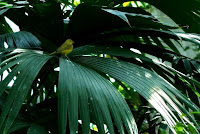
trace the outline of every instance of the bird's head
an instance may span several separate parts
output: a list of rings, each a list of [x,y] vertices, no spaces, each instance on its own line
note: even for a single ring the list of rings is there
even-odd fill
[[[66,43],[71,45],[75,42],[71,39],[68,39],[67,38]]]

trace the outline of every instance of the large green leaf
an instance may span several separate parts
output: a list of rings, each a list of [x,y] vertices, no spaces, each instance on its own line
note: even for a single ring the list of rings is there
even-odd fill
[[[28,57],[18,54],[24,58],[25,59],[20,62],[18,62],[16,66],[12,72],[2,81],[0,83],[1,84],[3,83],[7,86],[5,83],[9,83],[11,79],[15,76],[17,76],[16,80],[14,84],[10,90],[10,92],[2,109],[1,115],[0,118],[0,127],[2,128],[0,131],[4,133],[6,133],[9,129],[14,121],[19,111],[26,96],[30,89],[32,83],[35,78],[42,67],[48,60],[51,57],[47,55],[41,55],[40,53],[36,53],[26,52],[31,56],[27,58]],[[14,62],[16,65],[16,61],[15,60],[7,63],[8,64],[11,66],[13,66],[12,62]]]
[[[17,25],[19,26],[20,30],[26,31],[30,32],[39,38],[39,37],[48,39],[49,40],[59,46],[62,44],[65,39],[63,38],[64,36],[63,17],[63,13],[61,10],[60,5],[61,4],[56,1],[51,1],[29,0],[29,4],[23,3],[21,4],[25,6],[24,8],[12,9],[8,10],[4,15],[7,17]]]
[[[22,48],[27,48],[40,47],[41,45],[41,43],[32,33],[24,31],[19,31],[21,32],[13,33],[12,33],[0,35],[0,48],[4,48],[4,43],[8,43],[7,44],[9,48],[15,47]]]
[[[125,62],[118,61],[109,59],[98,58],[92,57],[83,57],[81,58],[77,58],[76,61],[84,64],[93,68],[94,69],[101,71],[108,74],[117,79],[126,83],[131,87],[136,90],[154,106],[161,114],[165,119],[173,131],[174,131],[173,127],[174,127],[176,123],[175,122],[180,120],[182,113],[186,113],[188,117],[184,119],[186,121],[191,124],[193,124],[187,118],[191,119],[194,124],[198,126],[196,122],[189,114],[185,108],[180,104],[179,100],[182,102],[187,104],[191,109],[198,110],[199,108],[193,103],[186,98],[176,89],[162,78],[156,74],[146,69],[136,65]],[[174,112],[180,116],[175,116]],[[175,110],[171,111],[172,107]]]
[[[157,8],[159,9],[171,18],[178,24],[182,26],[185,31],[190,32],[200,33],[199,28],[200,25],[199,20],[200,20],[199,16],[200,2],[197,0],[189,0],[191,1],[183,0],[167,0],[169,1],[161,0],[150,0],[152,1],[146,0],[141,0],[149,3],[153,5]],[[186,18],[188,19],[185,19]]]
[[[125,44],[123,43],[104,42],[102,43],[96,43],[89,45],[84,46],[73,49],[75,50],[68,56],[79,56],[88,55],[93,54],[91,55],[102,54],[108,54],[112,56],[116,56],[121,60],[132,62],[136,59],[140,59],[142,63],[142,64],[139,65],[146,67],[145,65],[148,64],[148,66],[158,73],[158,74],[162,76],[169,82],[171,81],[169,78],[169,73],[173,73],[178,74],[182,76],[188,80],[193,81],[192,83],[196,84],[199,87],[198,81],[196,81],[192,78],[185,75],[187,74],[180,73],[183,72],[190,70],[191,66],[189,65],[193,64],[196,65],[196,72],[198,72],[198,67],[199,63],[197,60],[193,60],[186,57],[183,59],[186,63],[183,62],[183,65],[187,67],[183,68],[176,68],[179,69],[179,70],[176,70],[166,65],[161,62],[155,62],[155,57],[150,57],[150,58],[144,55],[136,53],[125,47],[121,48],[118,46]],[[137,44],[138,46],[142,46],[138,48],[144,48],[142,49],[138,49],[157,57],[162,58],[163,61],[167,61],[171,62],[171,61],[173,58],[173,56],[177,55],[179,55],[173,52],[153,46],[150,49],[148,45]],[[132,45],[135,44],[130,42],[125,42],[127,45],[127,43],[131,45],[135,48],[136,45]],[[180,69],[182,69],[186,70],[180,72]],[[165,71],[166,69],[171,71]],[[180,57],[184,57],[182,56],[180,55]],[[170,83],[174,84],[173,82]],[[154,51],[151,50],[154,49]],[[188,63],[187,64],[187,65],[184,64]],[[194,68],[193,71],[195,71]],[[178,58],[177,56],[175,57]],[[133,59],[128,59],[131,58]],[[164,71],[166,72],[161,72]],[[171,77],[174,79],[172,76]]]
[[[88,68],[82,66],[74,62],[61,58],[60,59],[59,87],[58,91],[59,93],[59,119],[60,133],[66,133],[67,111],[69,114],[69,125],[71,134],[78,131],[78,111],[80,114],[80,119],[83,125],[82,130],[83,133],[88,133],[89,129],[89,122],[95,123],[97,125],[99,133],[104,133],[104,124],[106,124],[110,133],[115,133],[113,127],[113,123],[120,133],[125,133],[123,125],[124,124],[128,133],[137,133],[137,128],[133,117],[126,103],[116,89],[104,78],[94,71]],[[94,115],[92,118],[90,114]],[[93,120],[90,120],[91,117]]]
[[[80,4],[75,10],[72,15],[70,19],[69,26],[68,31],[69,29],[69,35],[74,41],[79,43],[79,41],[91,41],[92,39],[96,41],[96,40],[92,38],[95,38],[98,34],[103,33],[103,35],[105,31],[113,30],[124,28],[128,28],[132,27],[137,28],[148,28],[161,29],[165,30],[169,28],[175,28],[163,24],[159,22],[152,16],[141,9],[141,12],[138,12],[137,8],[133,8],[132,10],[129,8],[109,8],[111,9],[106,8],[102,8],[97,6],[93,6],[86,4]]]
[[[182,26],[184,30],[190,32],[194,32],[199,33],[199,20],[200,20],[199,16],[200,2],[197,0],[193,0],[189,1],[185,0],[167,0],[169,1],[161,0],[139,0],[142,2],[146,2],[154,6],[159,9],[171,18],[178,24]],[[125,0],[101,0],[97,1],[89,0],[83,0],[83,2],[86,2],[91,4],[108,6],[109,5],[112,3],[113,6],[115,6],[124,2],[128,2]]]

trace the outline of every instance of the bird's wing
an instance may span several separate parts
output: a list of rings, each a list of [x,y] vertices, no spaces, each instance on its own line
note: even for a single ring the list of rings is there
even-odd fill
[[[71,48],[71,45],[67,44],[64,44],[60,46],[57,50],[57,51],[61,51],[66,50]]]

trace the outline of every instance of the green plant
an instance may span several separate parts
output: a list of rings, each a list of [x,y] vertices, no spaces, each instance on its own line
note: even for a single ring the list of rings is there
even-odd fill
[[[0,2],[1,9],[0,13],[1,17],[0,56],[0,73],[1,77],[0,86],[0,133],[68,133],[101,133],[156,133],[187,132],[193,131],[198,134],[199,128],[199,118],[198,114],[192,116],[189,112],[199,110],[199,91],[200,85],[199,74],[200,62],[198,58],[199,35],[190,33],[180,32],[174,32],[182,27],[160,22],[146,10],[151,9],[151,5],[155,5],[163,11],[163,4],[156,1],[152,1],[148,4],[143,2],[132,2],[123,5],[123,1],[81,1],[85,3],[78,5],[79,1],[63,1],[65,0],[49,1],[32,0],[26,1],[14,1],[10,0],[5,2]],[[68,37],[75,42],[73,51],[68,55],[69,59],[59,55],[48,55],[52,52],[64,42]],[[174,12],[164,12],[181,25],[190,25],[189,29],[181,28],[187,32],[194,32],[199,33],[193,27],[198,21],[186,21],[186,24],[182,24],[179,19],[174,18],[174,14],[179,15]],[[196,50],[188,50],[198,53],[192,57],[187,56],[186,52],[185,41],[189,44],[195,44]],[[6,16],[18,25],[21,31],[13,33],[5,18]],[[187,19],[198,19],[198,16],[194,16],[190,15]],[[188,6],[187,10],[192,11],[193,4]],[[197,6],[193,10],[197,15]],[[192,1],[199,6],[200,2]],[[133,3],[139,6],[133,8]],[[186,129],[189,125],[193,129]],[[12,81],[14,85],[8,85]],[[8,75],[3,74],[7,71]],[[165,7],[169,6],[168,2]],[[7,44],[8,48],[4,48]]]

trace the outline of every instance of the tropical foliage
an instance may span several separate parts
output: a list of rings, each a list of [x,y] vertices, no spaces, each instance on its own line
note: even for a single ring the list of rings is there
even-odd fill
[[[199,20],[200,2],[196,0],[185,1],[171,0],[166,1],[162,0],[141,1],[103,0],[92,1],[88,0],[29,0],[25,1],[7,0],[5,1],[0,1],[0,134],[14,133],[19,134],[25,133],[32,134],[61,133],[59,134],[72,133],[70,134],[81,133],[85,134],[92,133],[108,133],[112,134],[117,133],[123,134],[142,133],[156,134],[157,133],[199,133],[200,110],[199,112],[200,100],[200,51]],[[50,55],[50,53],[56,50],[66,39],[72,39],[74,42],[74,50],[68,56],[56,55]],[[19,31],[15,31],[11,22],[13,22],[19,27]]]

